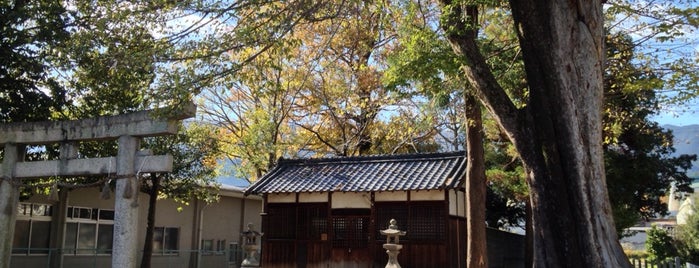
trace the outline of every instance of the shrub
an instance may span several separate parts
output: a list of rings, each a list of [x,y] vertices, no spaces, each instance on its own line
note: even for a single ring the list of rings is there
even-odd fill
[[[676,240],[678,254],[682,259],[683,261],[692,263],[699,264],[699,210],[696,206],[692,208],[693,212],[687,219],[685,224],[677,226],[675,238]],[[696,200],[693,204],[697,204]]]
[[[649,255],[649,259],[656,261],[664,260],[668,258],[673,257],[677,255],[677,251],[673,244],[673,238],[669,234],[667,230],[658,227],[654,225],[647,233],[646,246],[647,251]]]

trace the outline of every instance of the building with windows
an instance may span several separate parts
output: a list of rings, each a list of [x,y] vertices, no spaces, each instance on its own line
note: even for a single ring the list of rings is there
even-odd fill
[[[65,202],[50,202],[46,196],[36,195],[20,202],[15,227],[11,267],[110,267],[114,224],[114,199],[100,199],[100,188],[82,188],[72,190],[60,198]],[[220,189],[218,202],[209,204],[195,200],[188,205],[182,205],[166,199],[158,201],[156,211],[152,248],[153,248],[152,267],[236,267],[242,262],[239,248],[241,240],[240,234],[250,222],[257,226],[261,226],[260,213],[262,206],[262,198],[255,196],[243,196],[243,188],[225,185]],[[141,193],[136,203],[139,207],[139,246],[137,250],[142,253],[145,238],[146,222],[148,206],[148,195]]]
[[[694,211],[696,205],[694,201],[699,200],[699,178],[693,178],[690,186],[693,190],[693,193],[687,193],[677,194],[675,185],[671,183],[670,193],[660,200],[668,205],[668,215],[663,216],[659,214],[657,217],[639,221],[636,225],[625,230],[629,234],[620,239],[620,242],[625,249],[634,250],[646,250],[646,243],[648,231],[654,226],[665,229],[670,233],[674,233],[674,230],[678,225],[685,224],[688,216]]]
[[[466,167],[466,152],[326,158],[315,159],[280,160],[275,168],[247,189],[246,194],[258,194],[264,197],[262,252],[261,266],[267,268],[290,267],[384,267],[389,259],[382,245],[387,240],[379,231],[387,228],[391,219],[396,219],[399,229],[408,233],[399,239],[403,247],[398,257],[399,263],[404,267],[465,267],[466,246],[465,195],[464,183]],[[524,240],[521,236],[488,229],[488,240],[492,267],[523,267]]]

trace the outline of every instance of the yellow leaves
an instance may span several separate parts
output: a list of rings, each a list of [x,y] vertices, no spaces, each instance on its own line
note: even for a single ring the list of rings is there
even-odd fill
[[[235,60],[240,59],[245,59],[249,58],[253,55],[257,54],[259,49],[258,47],[245,47],[243,48],[238,50],[234,53],[229,54],[231,58]]]
[[[206,167],[210,168],[214,168],[218,166],[218,161],[217,163],[218,158],[216,157],[205,157],[202,162],[202,164]]]
[[[618,137],[623,133],[624,129],[623,125],[618,121],[614,121],[608,122],[611,120],[606,120],[603,124],[604,144],[618,144]],[[613,112],[609,109],[605,109],[607,114],[611,114]]]

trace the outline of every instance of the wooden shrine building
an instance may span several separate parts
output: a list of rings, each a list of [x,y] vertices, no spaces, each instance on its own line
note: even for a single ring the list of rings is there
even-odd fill
[[[277,166],[248,189],[245,193],[262,195],[264,199],[262,218],[262,267],[385,267],[388,257],[381,245],[387,240],[379,231],[387,228],[390,219],[396,219],[399,229],[408,232],[400,241],[403,247],[397,260],[404,267],[465,267],[466,241],[464,189],[463,183],[466,169],[465,151],[445,153],[324,158],[320,159],[280,160]]]

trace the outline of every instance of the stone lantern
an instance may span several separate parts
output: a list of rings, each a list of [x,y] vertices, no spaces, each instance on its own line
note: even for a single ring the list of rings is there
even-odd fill
[[[250,222],[247,226],[247,230],[241,233],[241,235],[244,239],[243,244],[243,249],[245,253],[244,259],[241,265],[242,268],[251,267],[260,267],[257,251],[258,248],[257,243],[257,238],[264,234],[253,230],[254,225]]]
[[[385,230],[380,230],[381,234],[387,237],[386,243],[382,247],[387,250],[386,252],[389,258],[385,268],[399,268],[401,267],[398,262],[397,257],[400,252],[400,249],[402,249],[402,245],[399,244],[399,237],[403,236],[407,233],[398,229],[397,222],[394,218],[389,221],[389,227]]]

